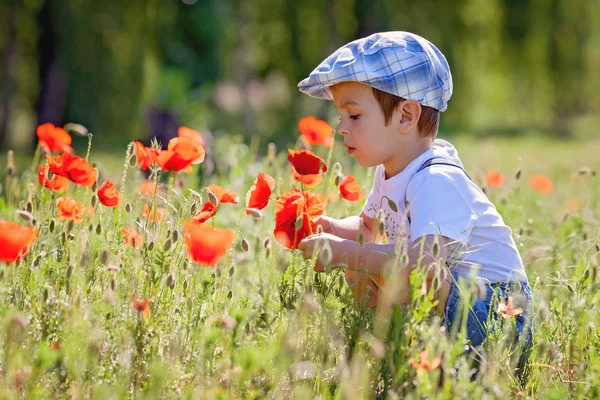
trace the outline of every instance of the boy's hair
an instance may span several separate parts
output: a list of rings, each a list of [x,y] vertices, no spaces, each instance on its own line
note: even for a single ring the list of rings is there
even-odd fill
[[[440,113],[437,109],[427,106],[421,105],[421,114],[418,123],[419,136],[423,138],[429,136],[436,137],[439,125]],[[386,127],[390,124],[393,113],[397,106],[406,99],[401,97],[382,91],[371,86],[374,96],[379,104],[384,115],[385,125]]]

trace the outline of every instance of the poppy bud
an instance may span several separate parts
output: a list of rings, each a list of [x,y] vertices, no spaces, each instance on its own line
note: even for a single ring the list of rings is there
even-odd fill
[[[168,252],[170,250],[172,243],[171,239],[169,237],[165,242],[163,248],[163,252]]]
[[[128,213],[130,213],[132,209],[131,205],[128,203],[126,203],[125,207],[125,211]]]
[[[195,203],[192,203],[191,207],[190,208],[190,213],[191,215],[195,215],[197,210],[197,207]]]
[[[241,242],[241,246],[244,251],[247,252],[249,251],[249,244],[248,242],[244,237]]]
[[[519,180],[521,176],[522,172],[523,171],[519,168],[518,168],[515,174],[515,180]]]
[[[137,160],[135,156],[134,158],[133,154],[129,159],[129,164],[131,167],[135,167]]]
[[[12,176],[14,175],[16,171],[14,161],[14,154],[13,150],[9,150],[7,154],[7,160],[6,175],[8,176]]]
[[[235,269],[232,265],[229,270],[229,275],[230,277],[234,275]]]
[[[169,274],[166,281],[167,287],[170,287],[168,288],[173,289],[175,285],[174,279],[172,274]]]
[[[338,186],[339,186],[343,178],[342,176],[338,175],[336,175],[335,180],[335,185]]]
[[[253,208],[248,208],[250,209],[247,209],[251,216],[255,218],[256,219],[261,219],[262,217],[263,216],[261,211],[257,209]]]
[[[218,199],[217,199],[216,195],[209,190],[208,191],[208,198],[211,203],[216,207],[218,207],[219,203]]]
[[[302,216],[300,216],[296,219],[295,223],[295,227],[296,231],[298,231],[302,228],[303,224],[303,220]]]
[[[102,227],[100,223],[98,223],[96,227],[96,232],[99,236],[102,232]]]
[[[91,203],[92,207],[96,207],[98,199],[98,197],[94,194],[91,198]]]
[[[231,290],[229,290],[227,294],[227,298],[229,299],[233,299],[232,298],[233,295]]]
[[[115,291],[116,285],[115,279],[113,278],[111,278],[110,285],[111,290],[114,291]]]
[[[27,202],[26,207],[26,211],[30,213],[32,212],[33,208],[32,204],[31,202]]]
[[[268,158],[271,164],[275,162],[276,156],[276,145],[273,143],[269,143],[268,148]]]
[[[33,220],[33,217],[30,212],[23,210],[17,210],[16,213],[24,220],[28,222],[29,222]]]
[[[51,220],[49,224],[49,232],[52,233],[54,231],[55,227],[55,221],[53,220]]]
[[[148,251],[152,251],[154,247],[154,241],[151,241],[148,245]]]
[[[437,257],[439,253],[439,246],[437,242],[435,242],[432,247],[432,255],[435,257]]]
[[[98,191],[97,190],[97,186],[98,188],[97,180],[96,183],[95,181],[91,187],[91,190],[94,192]],[[96,176],[98,176],[97,171],[96,172]]]
[[[333,166],[333,171],[338,175],[342,175],[342,167],[340,163],[339,162],[335,162]]]
[[[178,241],[179,237],[179,231],[177,230],[173,230],[171,234],[171,238],[174,244],[175,243]]]
[[[101,263],[105,266],[108,264],[109,254],[109,253],[107,249],[103,249],[100,256]]]

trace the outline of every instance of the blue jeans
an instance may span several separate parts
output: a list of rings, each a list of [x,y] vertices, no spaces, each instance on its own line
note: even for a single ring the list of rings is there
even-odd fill
[[[516,316],[516,340],[522,340],[524,356],[528,355],[533,344],[532,328],[533,310],[531,286],[527,283],[519,282],[497,282],[480,285],[480,292],[483,288],[485,293],[481,293],[472,300],[468,311],[466,325],[466,337],[470,342],[470,347],[478,347],[486,340],[488,332],[488,319],[498,319],[497,307],[499,302],[506,303],[509,296],[519,297],[521,301],[516,303],[514,307],[523,307],[523,312]],[[461,288],[469,287],[469,278],[461,276],[452,271],[453,278],[445,310],[445,324],[450,334],[454,333],[453,328],[459,332],[462,324],[464,302]]]

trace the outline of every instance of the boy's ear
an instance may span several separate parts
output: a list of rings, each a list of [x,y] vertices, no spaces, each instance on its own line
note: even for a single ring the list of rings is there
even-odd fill
[[[417,126],[419,120],[421,115],[421,105],[417,101],[413,100],[404,100],[399,104],[397,109],[400,114],[399,129],[401,133],[407,133]]]

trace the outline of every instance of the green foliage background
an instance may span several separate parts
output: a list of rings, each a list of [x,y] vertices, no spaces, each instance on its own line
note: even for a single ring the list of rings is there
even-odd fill
[[[290,136],[289,130],[303,114],[332,117],[328,103],[300,96],[295,87],[322,59],[344,43],[377,31],[406,30],[421,34],[437,45],[450,61],[456,90],[442,121],[442,131],[487,134],[521,134],[535,131],[585,137],[596,135],[600,100],[600,1],[534,0],[429,0],[414,2],[403,0],[339,0],[325,1],[255,0],[149,1],[24,0],[0,3],[4,29],[0,29],[0,53],[4,54],[11,43],[17,49],[9,64],[6,56],[0,66],[3,88],[14,88],[12,95],[0,90],[0,101],[11,109],[0,113],[12,143],[31,136],[36,123],[35,108],[40,86],[39,67],[39,40],[44,33],[39,18],[42,7],[48,7],[50,18],[59,38],[57,56],[60,67],[68,78],[64,121],[80,122],[97,134],[97,144],[146,136],[145,111],[151,105],[172,111],[182,123],[198,129],[220,129],[249,136],[259,135],[265,140],[286,141]],[[11,36],[8,22],[12,21],[16,32]]]

